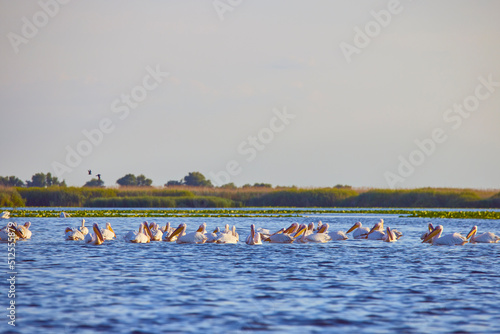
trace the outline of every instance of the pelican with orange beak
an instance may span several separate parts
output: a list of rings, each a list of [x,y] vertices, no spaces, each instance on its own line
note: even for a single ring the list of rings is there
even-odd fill
[[[433,229],[433,231],[421,242],[424,243],[429,242],[433,245],[446,245],[450,246],[457,245],[463,245],[468,242],[467,238],[458,233],[454,233],[445,235],[441,237],[444,228],[441,224]]]
[[[477,226],[473,226],[473,227],[466,237],[471,243],[498,243],[500,239],[500,236],[498,236],[491,232],[486,232],[479,235],[475,235],[477,234]]]
[[[106,228],[102,229],[101,228],[101,232],[104,238],[104,240],[111,240],[114,238],[116,238],[116,235],[109,222],[106,223]]]
[[[366,227],[362,227],[362,223],[361,222],[357,222],[345,233],[348,234],[351,232],[353,232],[353,238],[356,239],[366,239],[367,236],[370,231],[370,229]]]
[[[179,244],[189,243],[190,244],[202,244],[206,242],[207,238],[206,234],[205,225],[201,224],[197,230],[178,237],[176,242]],[[178,233],[182,234],[186,229],[186,224],[182,224],[181,228],[180,226],[181,231]],[[177,230],[173,232],[175,233]]]
[[[97,223],[94,223],[93,225],[93,229],[94,233],[88,233],[85,237],[85,242],[94,245],[100,245],[104,242],[104,238],[99,227]]]

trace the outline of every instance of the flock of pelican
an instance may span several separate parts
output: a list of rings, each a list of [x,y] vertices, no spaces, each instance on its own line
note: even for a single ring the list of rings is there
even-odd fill
[[[356,223],[346,231],[329,231],[329,224],[319,221],[316,225],[313,221],[307,225],[294,223],[273,233],[266,229],[261,228],[257,229],[253,223],[250,228],[250,233],[244,242],[249,245],[259,245],[265,242],[274,243],[325,243],[331,241],[339,241],[348,239],[347,235],[351,233],[353,239],[379,240],[387,242],[395,242],[404,235],[399,231],[388,227],[384,228],[384,222],[382,218],[371,228],[363,227],[360,221]],[[176,229],[168,223],[161,227],[155,222],[144,222],[139,225],[138,229],[127,232],[123,237],[126,242],[137,243],[148,243],[152,241],[158,241],[195,244],[209,243],[230,244],[238,243],[240,239],[235,226],[230,227],[227,223],[223,231],[217,227],[213,232],[207,232],[205,223],[201,224],[197,230],[192,232],[186,232],[187,224],[181,223]],[[463,245],[467,243],[496,243],[500,241],[500,237],[490,232],[479,234],[475,225],[466,236],[456,233],[443,235],[443,226],[439,225],[435,227],[429,222],[427,231],[421,235],[422,242],[434,245]],[[98,246],[107,240],[112,240],[117,238],[116,234],[108,221],[105,228],[100,228],[98,224],[94,223],[90,231],[85,225],[86,220],[82,219],[81,226],[72,228],[68,226],[65,230],[65,239],[74,241],[79,240]],[[0,230],[0,241],[16,241],[22,239],[30,239],[32,234],[30,230],[31,222],[27,222],[22,226],[15,223],[10,223]],[[0,217],[4,219],[9,219],[9,213],[4,211]]]

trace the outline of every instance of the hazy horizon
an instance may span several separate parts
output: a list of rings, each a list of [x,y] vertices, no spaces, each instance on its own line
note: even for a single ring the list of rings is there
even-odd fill
[[[197,170],[217,185],[230,182],[239,185],[270,182],[273,186],[328,187],[340,184],[361,188],[401,188],[436,187],[500,189],[500,27],[500,1],[357,1],[319,1],[312,3],[300,1],[126,1],[0,1],[0,56],[1,154],[0,176],[14,175],[25,181],[37,172],[51,172],[70,185],[81,186],[99,172],[106,186],[114,186],[117,179],[129,173],[149,177],[157,187]]]

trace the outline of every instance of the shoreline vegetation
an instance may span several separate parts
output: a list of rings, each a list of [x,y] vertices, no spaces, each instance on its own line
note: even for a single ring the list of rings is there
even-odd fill
[[[491,190],[440,188],[428,188],[397,190],[379,189],[357,189],[347,186],[327,188],[263,187],[226,188],[183,186],[155,187],[118,187],[120,188],[52,186],[48,187],[0,187],[0,207],[58,207],[133,208],[240,208],[249,207],[326,208],[458,208],[496,209],[500,207],[500,190]]]
[[[471,211],[466,210],[462,211],[445,211],[437,210],[427,211],[423,210],[385,209],[295,209],[285,208],[275,209],[271,208],[261,209],[257,208],[247,209],[165,209],[107,209],[95,209],[73,210],[66,212],[70,217],[77,218],[116,218],[120,217],[161,218],[203,217],[210,218],[240,218],[244,217],[259,218],[307,217],[309,217],[320,214],[351,214],[355,213],[385,215],[389,214],[396,215],[403,218],[437,218],[460,219],[500,219],[500,211],[481,211],[477,210]],[[30,217],[43,218],[50,217],[54,218],[60,216],[61,211],[54,209],[16,209],[11,212],[12,218]]]

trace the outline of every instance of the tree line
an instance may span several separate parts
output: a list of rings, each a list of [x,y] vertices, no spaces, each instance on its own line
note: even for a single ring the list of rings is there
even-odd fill
[[[15,176],[0,176],[0,186],[11,187],[41,187],[41,188],[54,186],[67,187],[65,180],[60,181],[49,172],[47,173],[37,173],[32,176],[30,180],[23,181]],[[202,173],[195,171],[189,173],[180,180],[171,180],[164,184],[165,187],[187,186],[194,187],[201,187],[214,188],[212,182],[205,177]],[[142,174],[138,175],[131,174],[127,174],[116,180],[116,184],[122,187],[148,187],[152,186],[153,181]],[[97,187],[101,188],[105,187],[105,183],[98,173],[98,178],[93,178],[85,183],[82,187]],[[242,185],[242,188],[272,188],[273,186],[268,183],[254,183],[253,185],[249,184]],[[219,187],[223,189],[237,189],[238,187],[233,183],[227,183]],[[336,188],[343,187],[349,187],[337,185]],[[91,175],[90,170],[88,175]]]

